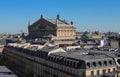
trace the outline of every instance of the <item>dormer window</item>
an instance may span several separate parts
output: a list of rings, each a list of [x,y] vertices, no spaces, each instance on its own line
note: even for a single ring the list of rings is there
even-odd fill
[[[87,67],[90,68],[90,63],[87,63]]]
[[[107,66],[107,61],[104,61],[104,65]]]
[[[93,66],[96,67],[96,62],[93,62]]]
[[[102,65],[101,61],[98,62],[99,66],[103,66]]]
[[[110,60],[109,59],[109,64],[112,65],[112,61]]]

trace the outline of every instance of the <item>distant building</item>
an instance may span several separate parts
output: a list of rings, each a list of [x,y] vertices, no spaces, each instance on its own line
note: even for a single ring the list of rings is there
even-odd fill
[[[109,36],[110,46],[112,49],[120,49],[120,37],[114,36]]]
[[[30,25],[30,23],[28,27],[29,36],[32,38],[36,38],[45,39],[49,41],[53,41],[51,42],[57,45],[58,44],[72,44],[74,42],[75,38],[76,29],[75,28],[73,25],[73,24],[72,20],[70,24],[64,20],[62,20],[58,17],[60,16],[58,14],[56,19],[47,19],[43,18],[42,14],[40,19],[39,19],[34,23]]]
[[[3,52],[4,46],[5,45],[0,45],[0,57],[1,57]]]
[[[86,31],[86,33],[85,31],[81,37],[81,39],[102,39],[102,34],[98,31],[92,32]]]
[[[102,34],[98,31],[92,32],[87,31],[80,34],[78,31],[76,34],[76,40],[73,44],[73,45],[77,45],[81,46],[81,48],[87,49],[91,49],[100,48],[104,46],[104,41],[105,41]]]

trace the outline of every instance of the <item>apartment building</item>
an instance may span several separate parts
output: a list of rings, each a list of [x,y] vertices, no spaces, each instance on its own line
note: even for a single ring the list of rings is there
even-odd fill
[[[4,58],[6,58],[9,64],[9,62],[11,62],[16,65],[13,68],[17,70],[21,76],[22,77],[43,77],[103,77],[101,76],[106,75],[109,73],[113,73],[113,76],[118,77],[119,73],[120,72],[117,72],[119,69],[120,60],[119,53],[115,52],[101,51],[83,51],[77,50],[69,52],[62,49],[62,48],[51,46],[52,47],[46,46],[22,44],[10,44],[6,46],[5,46],[3,54],[4,54]]]

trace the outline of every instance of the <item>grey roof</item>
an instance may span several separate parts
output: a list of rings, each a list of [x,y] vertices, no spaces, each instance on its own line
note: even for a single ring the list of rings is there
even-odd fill
[[[18,77],[15,75],[0,75],[0,77]]]
[[[0,77],[18,77],[14,74],[13,73],[13,72],[6,67],[4,66],[0,66]]]
[[[59,19],[45,19],[48,21],[54,24],[56,24],[56,20],[58,24],[67,24],[68,26],[68,23]]]
[[[49,22],[55,25],[56,24],[56,20],[58,25],[59,24],[67,25],[65,26],[70,25],[69,23],[64,20],[59,19],[55,19],[49,18],[50,19],[41,18],[43,19],[38,19],[37,21],[30,25],[31,27],[39,24],[40,22],[41,24],[41,20],[44,20]],[[61,25],[61,26],[62,26],[63,25]]]
[[[57,55],[69,58],[80,60],[88,61],[99,60],[112,59],[111,57],[113,56],[116,57],[114,56],[118,57],[112,53],[110,55],[110,52],[104,51],[93,51],[95,52],[91,51],[73,51],[71,52],[66,52],[68,53],[60,52],[62,53],[57,52],[59,53],[55,53],[52,55]],[[106,54],[109,53],[109,56]],[[106,52],[106,53],[105,54],[105,52]]]
[[[45,47],[39,50],[40,51],[49,52],[53,50],[60,48],[56,46],[57,47],[50,46],[52,47],[47,46],[49,47]]]
[[[0,66],[0,73],[5,72],[12,72],[12,71],[8,69],[8,68],[4,66]]]

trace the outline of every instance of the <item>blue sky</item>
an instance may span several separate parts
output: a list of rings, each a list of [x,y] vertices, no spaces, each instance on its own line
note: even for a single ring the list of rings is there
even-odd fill
[[[22,30],[25,32],[27,32],[27,25],[29,20],[32,23],[39,19],[41,14],[46,18],[56,18],[56,14],[60,14],[60,18],[69,22],[72,21],[73,21],[75,26],[77,29],[77,31],[84,31],[88,30],[93,31],[98,30],[103,32],[112,31],[116,32],[120,32],[120,0],[0,0],[0,33],[6,33],[4,32],[13,33],[20,33],[21,29]]]

